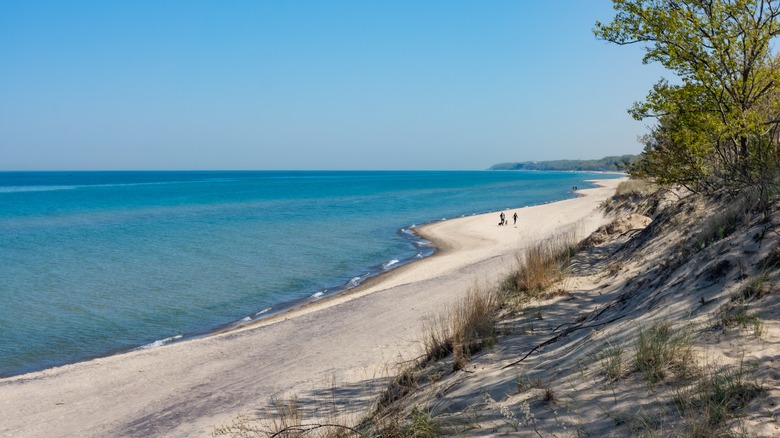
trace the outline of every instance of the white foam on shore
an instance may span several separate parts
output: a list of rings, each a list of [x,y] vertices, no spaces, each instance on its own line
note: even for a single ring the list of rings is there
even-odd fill
[[[399,263],[399,260],[395,259],[392,260],[382,265],[383,269],[387,270],[388,269],[394,265]]]
[[[155,341],[151,343],[139,347],[139,350],[145,350],[162,346],[179,339],[183,337],[181,334]]]
[[[259,316],[269,312],[269,311],[273,308],[269,307],[258,312],[253,315],[253,318],[257,318]]]
[[[317,299],[323,296],[325,292],[324,291],[321,291],[317,292],[312,295],[311,294],[311,298],[313,298]]]

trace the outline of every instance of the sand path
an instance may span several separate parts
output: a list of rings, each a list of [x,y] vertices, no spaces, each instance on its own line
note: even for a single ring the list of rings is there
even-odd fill
[[[0,435],[9,437],[114,436],[210,436],[214,426],[227,424],[240,413],[250,413],[267,404],[271,394],[281,391],[298,395],[300,402],[321,399],[329,386],[358,410],[369,403],[371,391],[384,385],[387,366],[416,354],[422,321],[463,294],[475,282],[485,284],[495,280],[514,266],[516,253],[531,243],[556,233],[573,230],[583,237],[607,221],[596,207],[613,193],[619,180],[603,180],[598,188],[581,190],[583,197],[519,210],[518,226],[497,227],[498,213],[458,218],[418,228],[418,232],[444,250],[438,254],[367,282],[354,291],[313,304],[241,330],[152,349],[107,357],[0,380]],[[509,218],[515,210],[506,211]]]

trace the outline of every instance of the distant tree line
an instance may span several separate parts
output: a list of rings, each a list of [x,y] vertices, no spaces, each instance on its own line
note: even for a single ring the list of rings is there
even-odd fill
[[[533,170],[556,171],[625,171],[627,166],[637,158],[637,155],[610,156],[595,160],[565,160],[543,161],[537,161],[506,163],[502,163],[491,166],[489,170]]]
[[[656,118],[657,123],[643,140],[645,150],[629,170],[632,175],[652,178],[663,184],[682,185],[696,191],[708,194],[726,192],[756,195],[762,205],[767,206],[778,188],[780,163],[780,59],[771,47],[780,32],[780,0],[612,0],[616,15],[610,24],[597,23],[594,32],[598,38],[621,45],[642,44],[645,49],[644,63],[659,62],[677,77],[671,80],[660,79],[649,92],[644,102],[637,103],[628,111],[636,119]]]

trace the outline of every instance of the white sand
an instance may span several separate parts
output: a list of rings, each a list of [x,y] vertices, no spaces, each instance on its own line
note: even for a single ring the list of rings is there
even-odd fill
[[[599,188],[582,190],[583,197],[540,206],[505,211],[509,220],[516,210],[519,215],[518,226],[498,227],[498,213],[459,218],[421,227],[417,231],[443,249],[439,254],[369,281],[352,292],[321,301],[242,330],[138,352],[127,353],[0,380],[0,435],[12,437],[97,436],[210,436],[214,426],[227,424],[240,413],[254,414],[275,393],[297,394],[301,403],[324,398],[323,390],[333,381],[341,399],[352,400],[354,409],[364,408],[382,385],[388,366],[417,354],[422,321],[455,300],[476,282],[482,284],[492,282],[513,267],[517,253],[531,243],[560,232],[574,231],[583,237],[607,222],[597,206],[613,193],[619,180],[604,180]]]

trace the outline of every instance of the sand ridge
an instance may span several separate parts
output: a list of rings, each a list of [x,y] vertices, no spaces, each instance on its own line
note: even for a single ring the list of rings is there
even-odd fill
[[[581,197],[538,206],[506,211],[508,218],[517,210],[519,218],[517,226],[498,227],[498,212],[448,220],[416,228],[417,233],[443,249],[436,255],[368,281],[356,290],[270,318],[259,324],[238,330],[152,349],[112,356],[0,380],[0,435],[9,436],[210,436],[214,426],[228,423],[240,413],[252,413],[269,402],[270,395],[280,392],[298,394],[299,400],[316,399],[329,381],[336,381],[357,409],[368,405],[377,389],[384,385],[385,367],[401,358],[413,357],[417,352],[421,321],[463,295],[474,282],[490,283],[513,267],[517,253],[532,243],[560,232],[575,232],[582,238],[608,221],[597,207],[613,193],[620,179],[598,181],[599,187],[580,191]]]

